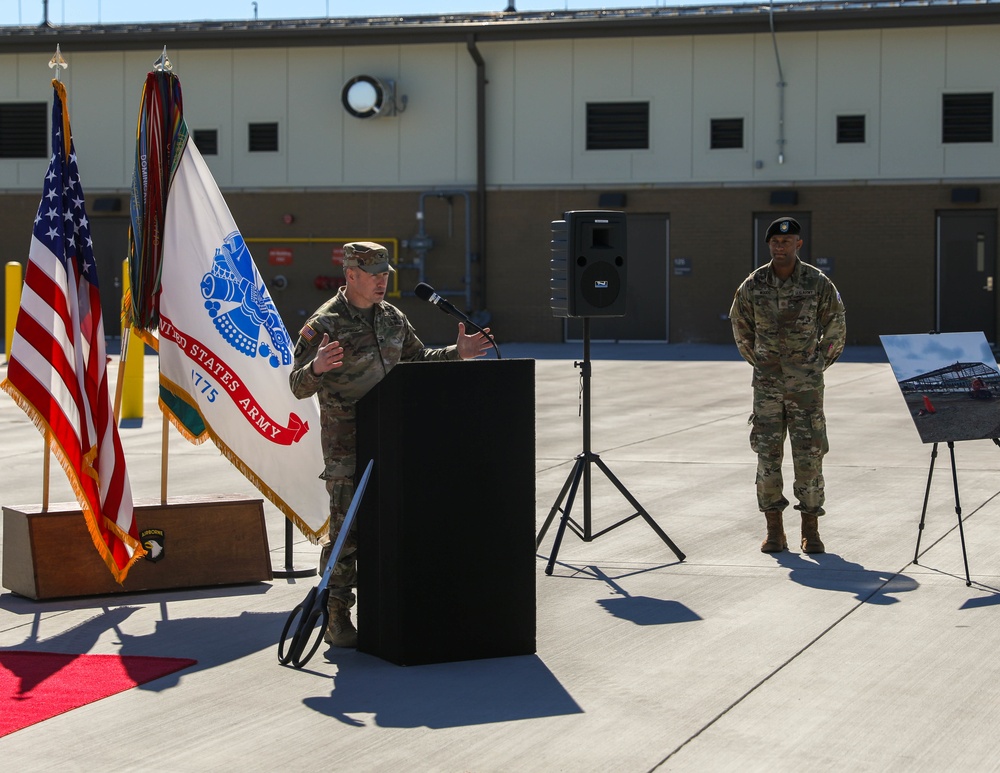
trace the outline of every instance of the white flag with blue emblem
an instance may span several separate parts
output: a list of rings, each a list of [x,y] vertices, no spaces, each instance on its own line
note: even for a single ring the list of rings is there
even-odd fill
[[[329,515],[329,500],[324,481],[319,478],[324,466],[320,437],[321,429],[318,402],[294,398],[289,386],[293,345],[240,232],[206,164],[192,141],[188,141],[170,187],[164,229],[159,325],[160,405],[174,424],[192,442],[211,438],[225,456],[273,503],[307,535],[315,540],[324,534]]]

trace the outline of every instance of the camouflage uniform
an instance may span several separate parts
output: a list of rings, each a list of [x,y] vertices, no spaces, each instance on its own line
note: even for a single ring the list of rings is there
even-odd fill
[[[758,504],[760,511],[782,511],[790,504],[784,496],[781,469],[785,436],[790,436],[795,477],[793,492],[799,503],[795,508],[807,514],[822,515],[824,502],[823,455],[829,450],[823,408],[824,370],[837,360],[843,351],[846,334],[845,309],[833,282],[818,269],[797,259],[792,275],[782,282],[768,264],[754,271],[737,290],[730,313],[736,343],[743,358],[753,365],[753,410],[750,446],[758,455],[756,483]]]
[[[351,306],[342,287],[336,296],[318,309],[303,327],[296,345],[290,383],[293,394],[300,399],[318,395],[321,414],[321,437],[325,466],[321,478],[325,479],[330,496],[330,539],[334,541],[353,497],[356,460],[356,403],[400,361],[460,360],[456,345],[436,349],[424,347],[404,314],[385,300],[374,306],[374,323],[366,312]],[[329,585],[332,598],[339,597],[350,606],[356,601],[352,590],[356,583],[356,541],[353,533],[345,541],[341,557],[332,574]],[[311,367],[324,333],[328,334],[330,342],[339,341],[344,350],[343,365],[317,376]]]

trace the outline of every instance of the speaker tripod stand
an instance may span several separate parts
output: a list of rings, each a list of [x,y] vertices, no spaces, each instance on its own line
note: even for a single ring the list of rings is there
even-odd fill
[[[551,575],[567,526],[583,541],[589,542],[638,517],[642,517],[681,562],[686,557],[597,454],[591,450],[591,412],[590,389],[591,369],[590,346],[590,318],[583,317],[584,336],[583,345],[584,358],[582,362],[575,362],[573,366],[581,368],[581,389],[583,432],[583,450],[576,458],[575,463],[536,538],[537,550],[557,513],[562,514],[545,571],[546,575]],[[596,533],[592,530],[592,502],[591,493],[592,471],[591,465],[595,465],[637,511],[633,514]],[[572,519],[572,510],[581,481],[583,482],[583,525]]]

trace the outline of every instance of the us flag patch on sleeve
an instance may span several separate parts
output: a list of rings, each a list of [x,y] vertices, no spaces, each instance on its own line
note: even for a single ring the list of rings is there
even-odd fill
[[[314,331],[307,323],[299,332],[300,336],[307,341],[311,341],[316,335],[316,331]]]

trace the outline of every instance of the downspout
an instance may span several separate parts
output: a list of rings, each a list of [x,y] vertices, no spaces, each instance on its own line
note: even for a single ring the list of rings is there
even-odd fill
[[[784,100],[786,83],[784,79],[776,38],[774,26],[773,9],[773,0],[771,0],[769,7],[769,16],[770,28],[778,72],[779,108],[778,138],[777,143],[779,148],[777,161],[779,165],[784,163],[784,146],[785,142],[784,127],[784,117],[785,113]]]
[[[467,39],[467,48],[476,66],[476,190],[477,212],[477,251],[480,268],[479,287],[480,309],[486,311],[487,305],[486,222],[486,134],[485,91],[486,81],[484,60],[476,45],[475,35],[470,34]]]

